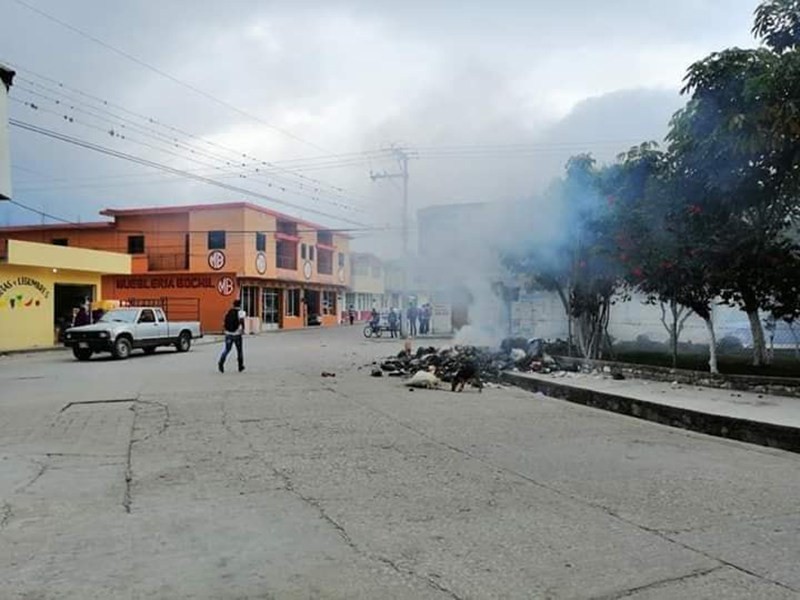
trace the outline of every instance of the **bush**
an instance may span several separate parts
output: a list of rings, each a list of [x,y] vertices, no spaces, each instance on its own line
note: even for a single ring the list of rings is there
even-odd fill
[[[735,354],[743,351],[744,347],[740,339],[734,336],[724,336],[718,343],[717,347],[719,354]]]

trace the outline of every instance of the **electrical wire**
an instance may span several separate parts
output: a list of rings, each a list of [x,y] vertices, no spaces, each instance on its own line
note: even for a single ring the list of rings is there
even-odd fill
[[[328,151],[313,142],[304,139],[283,128],[276,126],[255,115],[237,107],[230,103],[215,96],[164,71],[140,59],[133,55],[110,44],[22,0],[11,0],[17,4],[111,51],[187,89],[240,115],[257,122],[296,141],[324,152]]]
[[[14,119],[8,119],[12,126],[110,156],[129,161],[134,163],[153,168],[228,190],[240,193],[265,200],[272,203],[304,211],[313,214],[357,225],[364,227],[363,223],[315,209],[305,207],[283,200],[278,199],[249,189],[224,183],[210,178],[192,173],[140,157],[125,153],[84,140]]]
[[[259,168],[255,168],[255,173],[244,174],[238,171],[238,167],[234,167],[232,162],[223,158],[204,152],[199,153],[226,165],[221,166],[204,161],[192,156],[186,156],[173,150],[173,146],[181,148],[181,144],[155,137],[143,131],[142,135],[155,140],[157,144],[169,144],[168,149],[153,144],[126,133],[120,133],[113,128],[115,122],[95,113],[70,105],[61,105],[57,99],[26,88],[22,87],[23,92],[54,102],[60,108],[67,108],[111,124],[112,128],[109,131],[108,126],[98,126],[67,114],[45,108],[31,101],[26,101],[12,97],[11,100],[38,112],[45,112],[56,116],[71,124],[75,123],[90,128],[117,139],[120,139],[180,158],[201,165],[210,169],[223,172],[228,171],[235,172],[240,178],[264,178],[270,187],[274,186],[282,191],[308,197],[316,201],[322,201],[344,210],[359,211],[363,212],[364,208],[336,200],[324,198],[325,192],[316,187],[312,189],[317,195],[305,192],[303,183],[297,184],[279,176],[272,176],[275,182],[259,173]],[[196,153],[194,149],[187,146],[183,146],[192,153]]]

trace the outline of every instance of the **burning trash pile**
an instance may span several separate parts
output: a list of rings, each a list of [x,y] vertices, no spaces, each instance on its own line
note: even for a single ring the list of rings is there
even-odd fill
[[[396,356],[373,364],[372,377],[416,377],[420,372],[432,375],[436,380],[452,384],[458,380],[469,379],[473,384],[483,382],[500,383],[502,371],[533,372],[549,373],[561,370],[555,359],[544,353],[542,340],[529,340],[522,338],[509,338],[504,340],[499,349],[473,346],[459,346],[438,348],[432,347],[420,347],[414,352],[403,350]],[[433,379],[419,376],[420,383],[433,383]],[[418,387],[429,387],[427,384]]]

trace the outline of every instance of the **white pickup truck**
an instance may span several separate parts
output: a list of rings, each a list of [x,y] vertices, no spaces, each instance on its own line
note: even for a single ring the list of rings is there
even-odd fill
[[[141,348],[147,354],[152,354],[159,346],[174,346],[178,352],[186,352],[191,348],[192,340],[203,337],[200,322],[168,322],[162,309],[146,307],[127,307],[114,309],[106,313],[94,324],[70,328],[65,333],[64,340],[65,346],[70,347],[75,357],[81,361],[89,360],[94,353],[109,352],[117,359],[127,359],[134,348]]]

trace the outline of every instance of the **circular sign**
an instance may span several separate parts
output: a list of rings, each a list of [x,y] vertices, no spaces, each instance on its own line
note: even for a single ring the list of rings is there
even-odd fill
[[[259,274],[264,274],[267,269],[267,262],[265,254],[263,252],[259,252],[256,257],[256,268]]]
[[[228,296],[232,295],[235,289],[235,283],[231,277],[223,277],[218,281],[217,288],[220,294],[224,296]]]
[[[310,279],[312,275],[312,266],[310,262],[306,261],[304,264],[303,269],[304,275],[306,279]]]
[[[340,268],[338,272],[338,278],[341,283],[344,283],[346,278],[345,275],[345,270],[344,268]]]
[[[208,263],[211,268],[215,270],[221,270],[225,265],[226,260],[225,255],[222,251],[218,250],[214,250],[209,254],[208,259]]]

